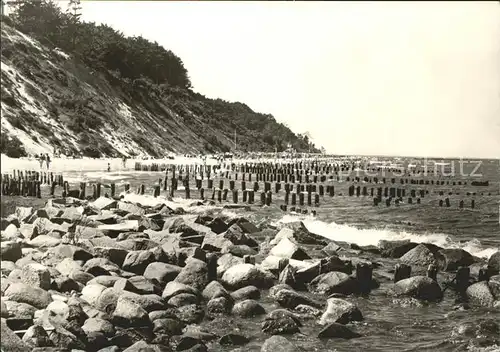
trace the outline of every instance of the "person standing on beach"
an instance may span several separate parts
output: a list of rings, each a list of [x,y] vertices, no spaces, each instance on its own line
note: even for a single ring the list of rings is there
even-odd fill
[[[39,161],[40,165],[40,169],[43,169],[43,164],[45,160],[45,156],[44,154],[40,154]]]
[[[49,170],[51,160],[49,155],[48,152],[45,156],[45,158],[47,166],[47,170]]]
[[[37,154],[34,155],[35,160],[37,160],[40,164],[40,169],[42,166],[41,156]]]

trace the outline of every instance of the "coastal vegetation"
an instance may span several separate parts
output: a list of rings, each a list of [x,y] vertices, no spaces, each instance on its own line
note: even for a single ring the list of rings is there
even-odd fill
[[[15,70],[14,77],[2,73],[2,103],[9,107],[2,113],[13,128],[2,125],[2,130],[15,142],[3,143],[1,152],[22,155],[31,152],[14,147],[25,143],[12,130],[34,129],[38,135],[36,143],[87,155],[117,156],[135,153],[159,157],[168,152],[223,152],[231,150],[250,151],[284,151],[289,144],[298,151],[319,152],[306,135],[297,135],[269,114],[255,112],[244,103],[209,98],[195,91],[188,72],[181,58],[158,43],[140,36],[129,37],[108,25],[82,21],[79,1],[71,0],[67,11],[52,1],[28,0],[13,6],[10,16],[2,18],[2,63]],[[24,91],[29,97],[19,94],[19,80],[15,79],[16,74],[25,77]],[[34,101],[41,112],[37,115],[29,105]],[[47,119],[54,122],[47,125]]]

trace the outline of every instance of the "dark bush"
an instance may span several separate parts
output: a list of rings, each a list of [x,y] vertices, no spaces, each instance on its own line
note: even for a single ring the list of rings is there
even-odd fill
[[[90,146],[88,146],[83,149],[83,154],[85,157],[96,158],[100,158],[101,154],[99,150],[94,147]]]
[[[21,142],[17,137],[13,136],[6,136],[3,132],[0,141],[0,152],[12,158],[18,158],[28,156]]]

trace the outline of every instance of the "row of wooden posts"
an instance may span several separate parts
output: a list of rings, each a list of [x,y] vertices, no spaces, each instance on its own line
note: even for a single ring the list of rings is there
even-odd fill
[[[50,185],[52,189],[57,185],[62,186],[64,183],[63,175],[55,175],[51,172],[46,172],[24,171],[14,170],[13,174],[3,174],[1,178],[1,194],[4,196],[19,196],[36,197],[41,198],[41,185]]]
[[[326,193],[324,185],[304,185],[300,184],[296,185],[294,193],[294,184],[285,184],[284,206],[313,206],[318,207],[320,204],[320,197],[328,195],[332,198],[335,194],[335,187],[332,185],[326,186]],[[236,205],[239,201],[239,192],[235,187],[235,181],[229,181],[229,189],[224,188],[224,180],[219,180],[219,188],[214,188],[213,180],[208,180],[207,190],[212,190],[211,196],[206,194],[205,190],[202,186],[201,180],[197,180],[196,186],[201,200],[208,199],[217,200],[219,203],[228,201],[229,192],[231,192],[232,202]],[[393,199],[395,205],[399,205],[406,193],[404,189],[387,188],[378,187],[376,196],[373,188],[370,189],[370,196],[373,197],[373,205],[377,207],[382,200],[382,193],[385,198],[386,206],[391,206]],[[164,191],[169,190],[169,195],[173,197],[178,189],[179,178],[171,178],[171,186],[167,187],[168,183],[166,177],[165,180],[159,179],[158,184],[153,187],[153,196],[157,197],[161,195],[162,185]],[[242,180],[241,185],[242,203],[255,204],[255,195],[260,190],[260,186],[258,182],[254,182],[252,189],[246,189],[246,182]],[[80,183],[79,190],[69,190],[69,185],[65,181],[63,194],[76,197],[82,199],[86,198],[86,189],[87,187],[85,182]],[[264,187],[260,195],[260,204],[270,206],[272,203],[271,182],[265,182]],[[93,190],[92,199],[100,198],[102,185],[101,183],[92,184]],[[190,200],[191,196],[191,191],[188,178],[182,180],[184,188],[185,198]],[[349,188],[349,196],[354,196],[354,189],[356,189],[356,195],[360,197],[360,188],[353,185]],[[408,204],[413,204],[413,200],[417,195],[416,190],[411,190],[408,200]],[[109,196],[114,197],[116,194],[116,186],[113,182],[108,188],[111,190]],[[420,197],[416,197],[416,204],[421,204],[421,198],[425,198],[425,190],[419,190]],[[146,188],[144,184],[137,187],[137,194],[141,195],[145,194]],[[445,204],[448,208],[450,205],[450,201],[447,197],[445,200],[440,200],[439,206]],[[279,193],[282,185],[279,183],[275,183],[274,192]],[[130,192],[130,184],[124,184],[124,192]],[[459,203],[460,208],[464,208],[464,202],[462,199]],[[363,189],[363,196],[367,196],[367,190],[365,186]],[[475,208],[475,202],[473,199],[471,203],[471,208]],[[286,211],[287,207],[281,207],[281,209]]]
[[[185,174],[189,177],[196,178],[206,178],[211,179],[213,176],[237,180],[241,174],[241,179],[251,181],[254,174],[257,181],[262,181],[300,183],[323,183],[329,181],[341,181],[343,179],[337,170],[323,172],[317,165],[314,170],[309,170],[289,168],[266,168],[251,166],[242,167],[245,165],[222,170],[220,165],[201,165],[197,164],[191,165],[159,164],[143,164],[136,162],[136,170],[149,171],[170,171],[175,175],[176,171],[179,175]],[[414,179],[402,177],[398,178],[392,177],[389,179],[385,177],[370,177],[348,176],[344,179],[348,182],[359,182],[379,184],[381,183],[423,185],[441,185],[465,186],[469,183],[464,180],[454,180]],[[480,185],[476,182],[472,182],[471,185]],[[487,184],[487,180],[481,184]]]
[[[24,182],[31,181],[39,181],[43,185],[49,185],[55,182],[56,183],[62,185],[63,181],[63,177],[62,174],[56,174],[55,176],[53,172],[42,172],[30,170],[13,170],[11,174],[2,174],[2,182],[7,182],[10,180],[19,181],[17,182],[24,181]]]
[[[334,185],[297,184],[293,194],[294,184],[285,183],[284,187],[285,193],[285,205],[305,205],[305,192],[307,196],[307,206],[319,206],[320,198],[326,194],[332,197],[336,194]],[[22,177],[18,179],[10,175],[3,175],[2,182],[2,194],[41,197],[40,185],[44,182],[41,173],[21,173],[17,174]],[[372,186],[369,196],[373,197],[373,205],[377,206],[382,200],[382,193],[385,200],[386,206],[390,206],[394,198],[394,205],[399,205],[406,195],[406,189],[391,187],[377,187],[375,196],[375,190]],[[238,203],[238,192],[235,188],[235,180],[229,180],[229,190],[225,188],[223,179],[218,180],[219,186],[217,191],[214,187],[214,179],[207,179],[207,188],[213,190],[212,199],[220,202],[227,201],[227,194],[231,190],[233,203]],[[54,176],[51,172],[49,178],[51,187],[50,193],[53,197],[56,185],[63,186],[63,196],[71,196],[82,199],[86,198],[86,182],[81,182],[78,190],[69,190],[69,182],[63,181],[62,175]],[[179,180],[183,183],[186,199],[190,199],[189,177],[180,176],[170,178],[170,196],[174,196],[174,192],[178,189]],[[258,181],[253,182],[253,190],[246,191],[246,181],[241,181],[241,188],[243,195],[243,202],[254,203],[254,194],[259,191],[260,186]],[[270,205],[272,200],[271,182],[264,182],[264,188],[261,194],[261,204]],[[348,190],[348,196],[368,196],[368,187],[351,185]],[[413,204],[413,199],[416,198],[416,204],[420,204],[420,198],[424,198],[428,191],[420,189],[417,196],[417,190],[411,189],[407,204]],[[154,188],[153,195],[156,197],[160,195],[161,186],[163,185],[163,191],[167,190],[168,180],[166,175],[164,180],[160,179],[158,184]],[[92,185],[93,191],[92,198],[96,199],[101,196],[101,184],[97,183]],[[196,181],[196,187],[199,191],[201,199],[205,199],[205,191],[202,184],[203,180],[199,178]],[[439,206],[450,207],[450,199],[439,200]],[[115,196],[116,187],[114,183],[109,186],[111,198]],[[282,185],[279,181],[274,184],[275,193],[280,192]],[[145,186],[141,185],[138,190],[138,194],[144,194]],[[459,203],[459,208],[465,207],[462,199]],[[129,191],[130,186],[125,184],[125,191]],[[471,208],[475,207],[474,198],[471,202]],[[312,201],[314,192],[314,203]]]
[[[183,172],[195,173],[212,171],[214,172],[223,168],[234,172],[260,174],[291,174],[298,173],[305,174],[318,173],[329,174],[343,172],[356,171],[361,166],[353,163],[336,163],[308,161],[301,161],[299,162],[276,163],[264,162],[228,163],[209,165],[199,163],[186,165],[165,163],[149,163],[136,162],[134,168],[137,171],[156,171],[175,170]],[[422,171],[416,169],[410,170],[406,170],[398,168],[366,167],[363,171],[372,172],[386,172],[403,174],[407,171],[406,174],[419,174],[422,172],[429,174],[435,174],[434,170],[430,169],[425,169]]]

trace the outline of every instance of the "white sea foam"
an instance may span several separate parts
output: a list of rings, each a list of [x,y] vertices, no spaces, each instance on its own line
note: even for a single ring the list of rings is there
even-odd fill
[[[486,248],[476,239],[463,243],[454,242],[450,235],[443,233],[433,233],[417,234],[409,232],[384,229],[361,229],[348,225],[338,224],[334,222],[328,223],[318,220],[311,216],[291,215],[286,215],[275,224],[278,225],[301,220],[309,231],[326,238],[333,240],[355,243],[359,245],[377,245],[380,240],[410,240],[417,243],[431,243],[444,248],[461,248],[475,256],[484,258],[488,258],[498,250],[497,248]]]

